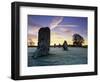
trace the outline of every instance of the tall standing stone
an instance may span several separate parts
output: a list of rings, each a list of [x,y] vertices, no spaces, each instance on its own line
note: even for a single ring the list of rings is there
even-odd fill
[[[38,35],[38,48],[41,46],[39,44],[42,42],[46,42],[44,43],[48,46],[47,47],[49,51],[50,43],[50,29],[47,27],[42,27],[44,28],[40,28]]]
[[[50,45],[50,29],[47,27],[43,27],[45,28],[40,28],[39,32],[38,33],[38,45],[37,49],[34,53],[33,57],[36,58],[40,56],[48,55],[49,53],[49,51],[50,47],[49,49]]]

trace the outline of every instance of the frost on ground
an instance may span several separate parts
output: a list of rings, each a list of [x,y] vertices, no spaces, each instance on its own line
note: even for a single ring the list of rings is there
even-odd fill
[[[36,48],[28,48],[28,66],[44,66],[59,65],[72,65],[83,64],[87,64],[87,58],[88,60],[87,56],[88,58],[87,49],[87,48],[72,47],[67,48],[70,50],[66,51],[65,51],[61,48],[57,48],[59,47],[55,48],[51,47],[49,53],[50,53],[48,56],[44,56],[36,58],[37,59],[32,58],[32,55],[35,55],[33,53],[35,52]]]

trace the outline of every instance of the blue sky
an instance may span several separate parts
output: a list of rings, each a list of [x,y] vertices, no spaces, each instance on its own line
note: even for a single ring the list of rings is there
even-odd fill
[[[38,37],[37,38],[38,34],[38,30],[42,27],[49,27],[51,31],[51,45],[55,44],[53,43],[60,44],[58,43],[62,44],[65,39],[69,44],[72,44],[72,35],[76,33],[80,34],[85,39],[85,43],[83,44],[87,44],[87,34],[88,18],[86,17],[78,17],[62,16],[47,16],[43,15],[45,16],[41,15],[28,15],[28,41],[30,41],[30,40],[34,42],[35,44],[36,45],[37,45]]]

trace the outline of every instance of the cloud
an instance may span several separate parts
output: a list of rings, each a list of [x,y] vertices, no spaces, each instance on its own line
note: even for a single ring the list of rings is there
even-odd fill
[[[33,38],[37,38],[37,36],[32,34],[28,34],[28,38],[30,39]]]
[[[56,27],[65,27],[68,28],[66,27],[72,28],[73,27],[77,27],[79,25],[71,24],[67,24],[65,25],[59,25]]]
[[[28,43],[33,42],[34,42],[34,45],[37,45],[37,36],[32,34],[33,35],[29,34],[28,33],[28,37],[27,41]]]
[[[32,17],[33,16],[29,16],[28,19],[28,34],[33,35],[37,35],[38,30],[41,28],[41,25],[36,22]]]
[[[74,31],[70,28],[64,27],[58,26],[58,27],[53,29],[52,31],[53,31],[60,34],[65,34],[72,33]]]
[[[37,35],[38,31],[41,27],[41,25],[33,23],[29,25],[28,26],[28,34],[31,35]]]
[[[28,28],[38,28],[43,27],[41,25],[34,23],[30,24],[28,24]]]
[[[64,17],[54,17],[54,18],[51,22],[49,26],[51,30],[56,28],[61,27],[62,28],[63,27],[70,28],[77,27],[79,25],[71,24],[60,25],[61,22],[63,21]]]
[[[75,33],[75,28],[79,26],[74,24],[70,24],[60,25],[60,24],[56,26],[57,27],[51,30],[57,33],[58,33],[63,36],[66,35],[73,35],[71,34]]]
[[[50,26],[50,29],[54,29],[56,27],[63,21],[63,17],[55,17],[50,24],[49,28]]]
[[[38,32],[39,28],[35,27],[30,27],[32,28],[28,28],[28,34],[31,34],[36,35]]]

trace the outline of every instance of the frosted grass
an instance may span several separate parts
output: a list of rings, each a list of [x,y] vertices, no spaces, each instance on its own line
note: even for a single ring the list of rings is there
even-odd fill
[[[87,64],[87,58],[88,60],[87,56],[88,58],[87,53],[87,48],[75,47],[71,47],[67,48],[70,50],[66,51],[65,51],[61,48],[56,47],[56,48],[51,47],[49,53],[51,53],[47,56],[44,56],[36,58],[37,59],[35,59],[31,57],[35,54],[32,54],[35,52],[36,48],[28,48],[28,64],[29,68],[31,66],[45,66],[60,65],[72,65],[83,64]]]

